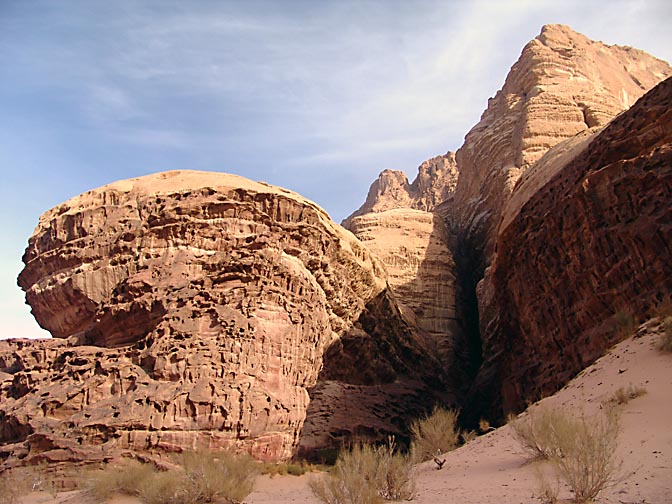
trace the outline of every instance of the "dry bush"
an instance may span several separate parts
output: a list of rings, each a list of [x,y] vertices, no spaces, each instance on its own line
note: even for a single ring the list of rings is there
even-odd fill
[[[48,465],[45,461],[25,468],[25,476],[29,481],[31,491],[46,492],[52,497],[55,497],[57,493],[57,486],[52,474],[50,474]]]
[[[589,417],[582,414],[569,414],[556,409],[546,408],[539,408],[511,422],[516,437],[534,456],[548,458],[556,469],[561,478],[567,483],[574,493],[575,502],[582,503],[591,501],[605,488],[615,482],[619,481],[621,465],[615,458],[615,452],[619,427],[618,412],[612,408],[605,414]]]
[[[662,333],[658,342],[657,347],[659,351],[668,353],[672,353],[672,316],[666,316],[663,320],[662,329]]]
[[[149,464],[142,464],[130,461],[121,466],[108,468],[97,472],[92,478],[87,492],[99,502],[104,502],[115,494],[124,494],[137,496],[147,504],[189,504],[212,502],[217,498],[221,502],[241,502],[252,490],[258,466],[251,458],[236,456],[228,452],[190,452],[182,455],[178,462],[179,468],[166,471],[159,471]]]
[[[365,444],[357,444],[350,450],[342,451],[331,473],[320,480],[311,481],[310,486],[314,494],[325,504],[376,504],[386,500],[411,500],[414,494],[413,464],[410,457],[396,452],[394,443],[391,439],[386,446],[375,447]]]
[[[583,503],[591,501],[606,487],[620,480],[621,464],[615,457],[619,427],[619,420],[617,412],[612,409],[607,413],[588,418],[582,415],[578,417],[568,417],[572,429],[558,438],[559,455],[553,457],[552,462],[556,466],[561,477],[570,487],[574,493],[575,502]]]
[[[487,419],[481,418],[479,421],[479,432],[483,434],[495,429],[491,426],[491,425],[489,421]]]
[[[24,479],[9,471],[4,471],[0,476],[0,504],[18,504],[21,498],[29,489],[29,485]]]
[[[634,399],[643,395],[647,392],[645,388],[630,384],[626,387],[621,387],[615,391],[613,395],[608,399],[608,403],[620,405],[627,404],[630,400]]]
[[[622,340],[632,335],[637,328],[638,324],[637,320],[631,312],[621,310],[614,315],[613,320],[614,331],[616,334],[618,340]]]
[[[143,481],[150,481],[156,476],[157,471],[153,466],[132,460],[129,460],[120,465],[107,467],[89,474],[86,492],[100,502],[104,502],[116,494],[137,495],[140,487]]]
[[[56,483],[53,478],[49,473],[46,461],[38,464],[29,466],[25,466],[9,471],[4,472],[0,477],[0,504],[14,504],[21,501],[21,497],[30,492],[47,492],[51,497],[55,497],[57,493]]]
[[[216,498],[223,499],[228,502],[240,502],[251,493],[258,470],[258,464],[248,456],[236,456],[228,452],[187,452],[182,457],[182,464],[186,477],[186,491],[194,500],[189,502],[211,502]]]
[[[461,433],[461,437],[463,441],[464,445],[475,439],[478,435],[475,430],[471,430],[469,431],[462,431]]]
[[[557,503],[560,486],[559,480],[556,475],[550,482],[546,474],[542,470],[537,467],[535,470],[535,477],[537,481],[537,487],[536,494],[538,499],[544,504],[553,504]]]
[[[412,435],[411,452],[416,461],[424,461],[432,459],[434,456],[451,451],[457,446],[460,434],[457,424],[458,412],[455,410],[435,407],[431,415],[423,419],[413,421],[410,427],[411,437]]]
[[[190,492],[190,485],[185,473],[173,470],[171,471],[160,471],[154,472],[150,478],[140,481],[136,490],[136,494],[144,504],[194,504],[200,502],[206,502],[197,500]]]
[[[309,463],[303,460],[298,461],[293,461],[273,463],[266,463],[262,464],[261,473],[272,477],[276,475],[288,475],[300,476],[308,472],[318,470],[318,466]]]
[[[509,423],[512,427],[514,436],[529,453],[536,459],[548,459],[558,453],[558,437],[567,435],[567,431],[573,428],[567,417],[558,410],[544,405],[538,406],[517,417],[509,416]]]

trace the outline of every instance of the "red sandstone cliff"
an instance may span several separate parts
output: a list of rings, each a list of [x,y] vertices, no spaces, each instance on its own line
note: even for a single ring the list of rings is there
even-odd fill
[[[639,246],[631,227],[598,223],[626,213],[637,225],[645,222],[633,214],[637,201],[656,201],[661,213],[644,225],[658,243],[665,224],[664,212],[671,204],[664,194],[634,178],[627,183],[606,177],[599,179],[606,187],[583,189],[594,198],[604,198],[607,193],[615,194],[601,217],[593,206],[583,202],[570,212],[558,198],[558,188],[547,189],[567,175],[574,158],[595,141],[595,135],[620,113],[632,106],[641,96],[672,73],[669,64],[634,48],[597,43],[563,25],[547,25],[523,50],[497,94],[490,101],[478,124],[473,127],[455,156],[457,183],[445,183],[446,197],[433,199],[435,205],[427,208],[443,216],[449,229],[453,272],[458,292],[456,303],[467,342],[466,367],[484,361],[472,388],[467,408],[476,411],[485,405],[493,415],[502,416],[503,409],[515,409],[541,392],[552,392],[614,341],[605,328],[613,324],[613,314],[623,309],[638,315],[665,294],[670,275],[661,267],[655,275],[662,282],[659,288],[648,286],[629,308],[623,302],[635,294],[630,285],[646,261],[654,260],[648,243]],[[405,176],[385,171],[372,186],[365,204],[353,216],[367,211],[372,218],[383,209],[414,208],[421,195],[409,191]],[[666,118],[640,104],[637,114],[647,116],[656,126],[633,122],[649,139],[663,134]],[[602,137],[601,150],[620,157],[628,135],[625,129],[621,138]],[[627,156],[647,158],[647,143],[633,139]],[[604,226],[611,231],[610,239],[592,234],[588,226]],[[527,242],[528,237],[538,237],[547,224],[556,228],[546,230],[542,240]],[[547,256],[549,262],[569,254],[573,257],[557,263],[541,265]],[[432,195],[442,186],[441,177],[434,177]],[[655,250],[665,258],[667,245],[657,245]],[[597,247],[601,250],[587,255],[583,248]],[[536,225],[531,231],[521,224],[522,220]],[[600,254],[609,259],[597,266]],[[529,203],[545,197],[544,205]]]
[[[392,390],[386,400],[392,409],[416,393],[415,410],[432,397],[430,381],[442,383],[437,361],[425,349],[423,332],[405,321],[387,289],[385,268],[354,236],[332,222],[320,207],[292,192],[230,175],[186,171],[164,173],[118,182],[78,196],[44,214],[29,243],[19,281],[38,321],[58,339],[47,341],[0,341],[0,441],[6,464],[29,460],[79,461],[111,459],[124,451],[151,453],[201,447],[233,446],[264,459],[286,459],[296,451],[310,400],[308,390],[318,385],[318,377],[356,386],[362,391],[394,382],[407,383],[402,398]],[[336,425],[332,429],[367,428],[367,412],[351,411],[348,426]],[[399,432],[399,427],[380,417],[375,426],[382,432]],[[356,358],[367,358],[364,366]]]

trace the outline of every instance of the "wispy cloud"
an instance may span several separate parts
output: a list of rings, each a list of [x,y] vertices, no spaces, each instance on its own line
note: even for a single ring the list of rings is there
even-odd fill
[[[27,224],[25,215],[43,212],[42,205],[72,196],[74,191],[153,170],[180,168],[224,169],[292,188],[314,199],[339,220],[360,205],[373,178],[384,168],[407,169],[409,178],[423,159],[459,147],[469,128],[475,124],[525,44],[546,23],[565,23],[595,39],[639,47],[667,60],[672,59],[672,3],[662,0],[568,0],[561,2],[546,0],[403,0],[275,1],[267,0],[200,2],[165,0],[99,2],[34,0],[0,2],[0,103],[5,121],[1,125],[3,166],[11,168],[11,187],[2,194],[20,193],[40,180],[50,198],[37,198],[18,207],[5,197],[2,210],[8,225],[24,226],[15,234],[26,238],[5,243],[10,256],[19,257],[35,222]],[[2,278],[0,298],[21,296],[13,282]]]

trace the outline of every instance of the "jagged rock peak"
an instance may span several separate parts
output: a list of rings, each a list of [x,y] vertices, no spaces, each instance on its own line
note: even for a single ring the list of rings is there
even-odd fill
[[[456,186],[458,173],[455,158],[455,153],[449,152],[424,161],[418,168],[418,173],[413,183],[409,184],[407,177],[402,171],[390,170],[384,170],[370,187],[365,203],[342,222],[343,227],[349,228],[351,221],[354,217],[373,212],[382,212],[393,209],[404,208],[432,211],[440,204],[452,198],[453,193]]]

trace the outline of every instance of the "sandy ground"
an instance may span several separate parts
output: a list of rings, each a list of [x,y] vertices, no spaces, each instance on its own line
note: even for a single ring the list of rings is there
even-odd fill
[[[597,501],[606,504],[672,504],[672,354],[662,354],[654,348],[658,337],[655,322],[648,322],[631,338],[616,346],[606,355],[581,373],[558,393],[542,402],[565,408],[582,408],[588,415],[597,412],[619,387],[633,385],[645,388],[646,394],[618,407],[622,410],[622,424],[617,455],[623,462],[623,473],[628,475],[627,479],[603,492]],[[421,504],[455,503],[466,504],[539,503],[537,471],[550,469],[541,462],[529,462],[528,457],[513,437],[509,426],[504,426],[446,455],[447,461],[442,470],[437,470],[433,461],[417,466],[417,491],[413,502]],[[318,473],[299,476],[259,476],[254,492],[245,500],[247,504],[291,503],[319,504],[307,485],[310,479],[324,476]],[[22,504],[72,504],[85,501],[78,492],[67,492],[53,498],[43,493],[30,494],[22,500]],[[139,500],[120,496],[112,504],[137,504]],[[560,500],[569,502],[571,495],[568,488],[560,485]]]

